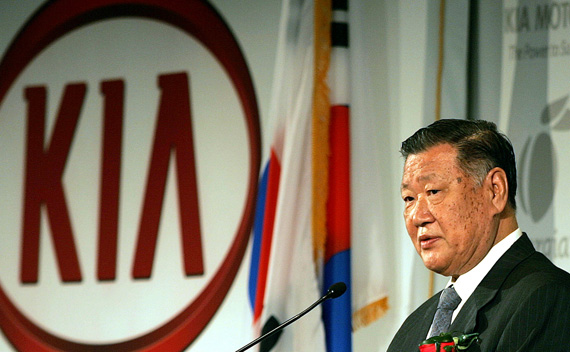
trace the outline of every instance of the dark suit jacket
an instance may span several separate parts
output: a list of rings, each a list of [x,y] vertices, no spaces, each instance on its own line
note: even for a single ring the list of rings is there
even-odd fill
[[[471,333],[476,332],[480,334],[480,345],[470,347],[467,351],[498,351],[502,352],[521,351],[570,351],[570,274],[558,268],[543,255],[535,250],[527,235],[523,235],[499,260],[485,277],[464,305],[450,327],[450,332]],[[406,319],[389,346],[388,352],[418,352],[418,346],[425,338],[432,322],[441,291],[423,304]]]

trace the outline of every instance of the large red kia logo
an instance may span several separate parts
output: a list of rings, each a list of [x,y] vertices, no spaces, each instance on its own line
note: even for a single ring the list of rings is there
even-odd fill
[[[142,19],[169,26],[200,43],[218,62],[234,90],[243,116],[249,166],[245,172],[243,204],[229,238],[227,248],[216,263],[207,260],[204,248],[208,246],[208,236],[205,232],[199,189],[197,136],[193,122],[194,106],[193,73],[181,68],[163,69],[155,74],[153,89],[158,91],[152,114],[152,134],[127,135],[139,122],[131,122],[129,115],[132,98],[142,88],[117,75],[99,78],[96,83],[81,80],[55,83],[61,93],[56,107],[49,106],[49,94],[57,90],[44,81],[26,85],[18,93],[24,108],[22,140],[13,142],[21,149],[21,169],[9,171],[19,176],[21,199],[14,201],[19,211],[17,232],[2,235],[17,237],[19,247],[17,265],[8,269],[18,274],[0,281],[0,327],[16,349],[39,351],[69,350],[77,351],[180,350],[190,345],[203,330],[221,305],[235,277],[245,252],[252,223],[260,159],[260,140],[259,119],[254,89],[245,60],[233,35],[216,11],[208,3],[198,0],[57,0],[46,3],[24,27],[7,51],[0,65],[0,109],[15,83],[40,54],[71,34],[96,24],[117,19]],[[121,265],[128,266],[128,282],[142,285],[153,278],[160,244],[159,236],[168,184],[176,183],[175,195],[179,222],[175,230],[180,252],[172,256],[179,259],[182,268],[179,274],[186,280],[202,280],[199,289],[166,319],[127,338],[112,336],[101,342],[69,338],[46,327],[33,313],[33,307],[21,307],[6,288],[6,281],[17,281],[21,291],[39,293],[33,288],[42,285],[42,260],[48,241],[53,249],[50,260],[59,278],[58,289],[74,291],[66,294],[77,296],[85,282],[94,282],[98,294],[110,294],[112,285],[120,279]],[[99,153],[94,171],[98,182],[96,194],[90,197],[90,188],[86,190],[85,203],[93,203],[97,210],[92,224],[76,217],[72,208],[81,208],[84,204],[70,199],[70,191],[80,180],[66,180],[68,168],[91,170],[92,164],[81,164],[82,148],[89,148],[91,141],[83,126],[90,123],[96,124],[101,132]],[[127,172],[132,162],[124,146],[141,137],[150,151],[144,167],[145,175],[136,214],[124,214]],[[122,218],[137,218],[132,242],[122,240]],[[92,245],[81,244],[77,233],[78,223],[93,229]],[[85,122],[81,115],[88,108],[99,111],[100,120]],[[85,257],[92,248],[93,270],[86,270]],[[121,246],[130,248],[127,256],[121,250]],[[77,61],[90,52],[78,53]],[[128,299],[145,301],[137,296]],[[190,297],[181,292],[177,296]]]

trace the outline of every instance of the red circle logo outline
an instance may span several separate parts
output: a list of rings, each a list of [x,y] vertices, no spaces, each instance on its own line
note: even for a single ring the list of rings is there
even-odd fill
[[[155,330],[137,338],[113,344],[84,344],[62,339],[37,326],[23,315],[12,303],[0,286],[0,326],[11,343],[20,350],[48,351],[63,350],[86,351],[127,351],[143,349],[147,351],[172,350],[181,350],[189,346],[204,329],[222,303],[236,275],[246,249],[253,220],[258,177],[261,155],[259,116],[254,88],[248,68],[238,43],[220,15],[208,4],[199,0],[93,0],[89,1],[55,0],[44,4],[27,23],[13,41],[0,64],[0,106],[11,85],[31,60],[53,42],[70,31],[99,20],[121,17],[146,17],[171,24],[202,42],[212,53],[225,69],[236,89],[246,118],[251,159],[246,203],[239,226],[231,247],[218,270],[199,296],[180,313]]]

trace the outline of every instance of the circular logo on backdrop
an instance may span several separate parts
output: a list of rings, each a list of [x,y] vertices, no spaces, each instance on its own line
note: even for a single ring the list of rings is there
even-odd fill
[[[521,171],[520,175],[521,181],[521,204],[525,212],[531,217],[534,222],[539,222],[545,215],[552,204],[554,196],[554,189],[556,174],[556,158],[554,146],[550,135],[550,131],[565,131],[570,130],[570,110],[568,107],[568,94],[546,105],[542,112],[540,119],[543,130],[532,136],[526,140],[522,150],[520,166]]]
[[[203,1],[147,0],[103,0],[91,1],[55,0],[43,6],[22,29],[0,62],[0,148],[9,152],[2,157],[2,191],[10,200],[2,205],[3,266],[0,270],[0,326],[11,343],[19,350],[125,351],[130,350],[180,350],[190,345],[204,329],[225,298],[243,258],[251,229],[260,160],[259,119],[254,89],[244,57],[232,33],[214,9]]]

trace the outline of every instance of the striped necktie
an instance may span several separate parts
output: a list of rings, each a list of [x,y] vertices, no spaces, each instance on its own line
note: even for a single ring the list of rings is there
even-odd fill
[[[451,324],[453,312],[461,302],[461,299],[452,285],[443,290],[440,296],[438,305],[430,330],[430,337],[436,336],[447,332]]]

